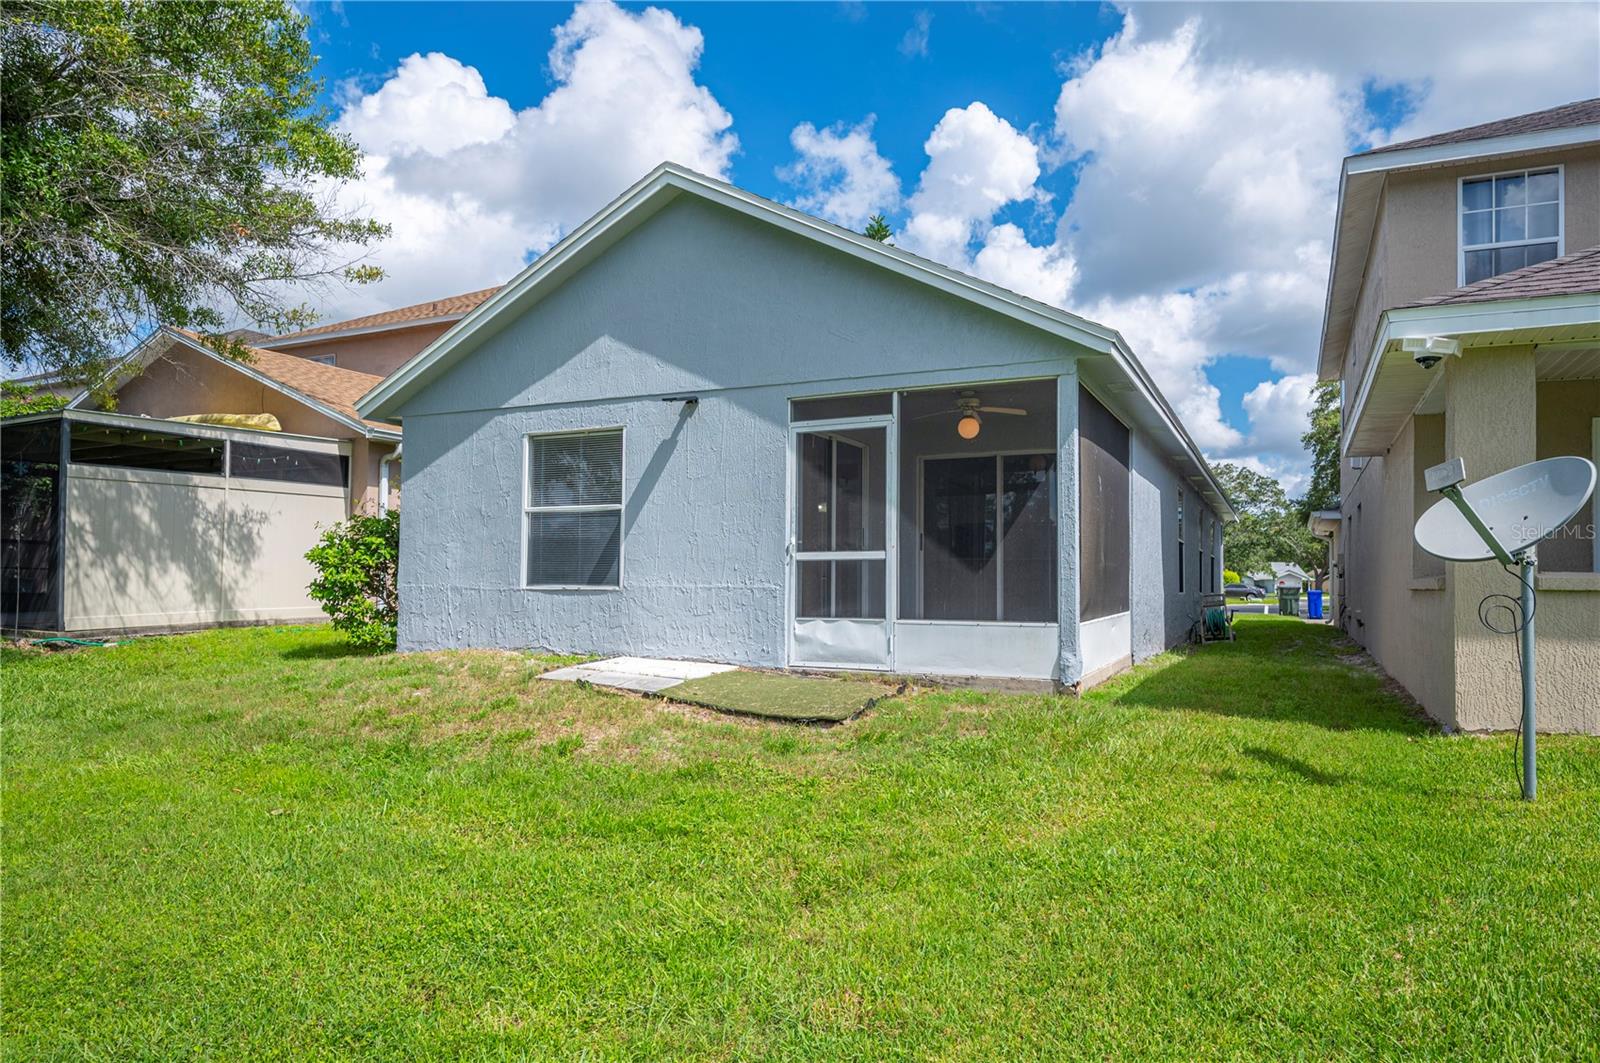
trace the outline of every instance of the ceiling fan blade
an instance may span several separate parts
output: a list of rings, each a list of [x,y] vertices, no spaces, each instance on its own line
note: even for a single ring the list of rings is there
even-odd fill
[[[931,412],[918,415],[911,418],[913,420],[918,420],[941,416],[948,416],[960,412],[949,410],[938,410]]]
[[[1025,416],[1027,413],[1026,409],[1011,407],[985,406],[981,406],[977,408],[982,412],[1010,415]]]

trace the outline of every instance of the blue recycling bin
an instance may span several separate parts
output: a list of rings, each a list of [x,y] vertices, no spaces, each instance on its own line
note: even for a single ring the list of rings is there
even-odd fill
[[[1323,619],[1323,591],[1313,589],[1307,591],[1307,611],[1308,619],[1318,620]]]

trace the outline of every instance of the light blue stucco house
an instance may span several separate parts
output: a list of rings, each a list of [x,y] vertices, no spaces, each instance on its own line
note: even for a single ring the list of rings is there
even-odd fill
[[[403,423],[406,440],[400,571],[400,648],[505,647],[694,658],[764,667],[832,667],[930,675],[1008,677],[1086,686],[1185,638],[1198,616],[1200,593],[1221,590],[1221,523],[1233,517],[1227,499],[1173,411],[1117,332],[670,164],[658,168],[577,229],[359,402],[362,416]]]

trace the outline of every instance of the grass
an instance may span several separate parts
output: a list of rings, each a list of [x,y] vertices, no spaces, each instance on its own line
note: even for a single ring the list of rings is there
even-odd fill
[[[891,698],[845,726],[822,729],[746,720],[532,677],[556,661],[493,652],[371,657],[349,653],[326,629],[243,629],[50,655],[7,652],[3,659],[3,1051],[5,1058],[412,1057],[902,1059],[1101,1058],[1595,1058],[1600,1052],[1600,743],[1582,738],[1541,738],[1541,802],[1516,801],[1511,738],[1444,737],[1421,724],[1329,629],[1269,616],[1240,619],[1238,641],[1161,657],[1081,700],[950,690]]]
[[[839,722],[851,719],[879,700],[893,693],[895,688],[883,684],[858,680],[755,671],[735,670],[677,684],[663,693],[673,701],[733,713],[796,722]]]

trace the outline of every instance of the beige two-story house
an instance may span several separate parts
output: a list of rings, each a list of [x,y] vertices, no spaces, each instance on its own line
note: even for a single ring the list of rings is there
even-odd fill
[[[1345,159],[1319,360],[1319,377],[1342,382],[1341,508],[1321,520],[1333,538],[1338,622],[1443,725],[1474,731],[1516,727],[1520,693],[1516,640],[1482,626],[1479,605],[1489,593],[1517,594],[1517,581],[1495,564],[1444,563],[1414,545],[1415,519],[1440,497],[1425,490],[1423,471],[1450,458],[1464,458],[1469,482],[1533,460],[1567,454],[1600,456],[1600,104],[1599,98],[1376,149]],[[1600,733],[1600,555],[1592,502],[1539,548],[1537,616],[1539,634],[1538,691],[1541,729]]]

